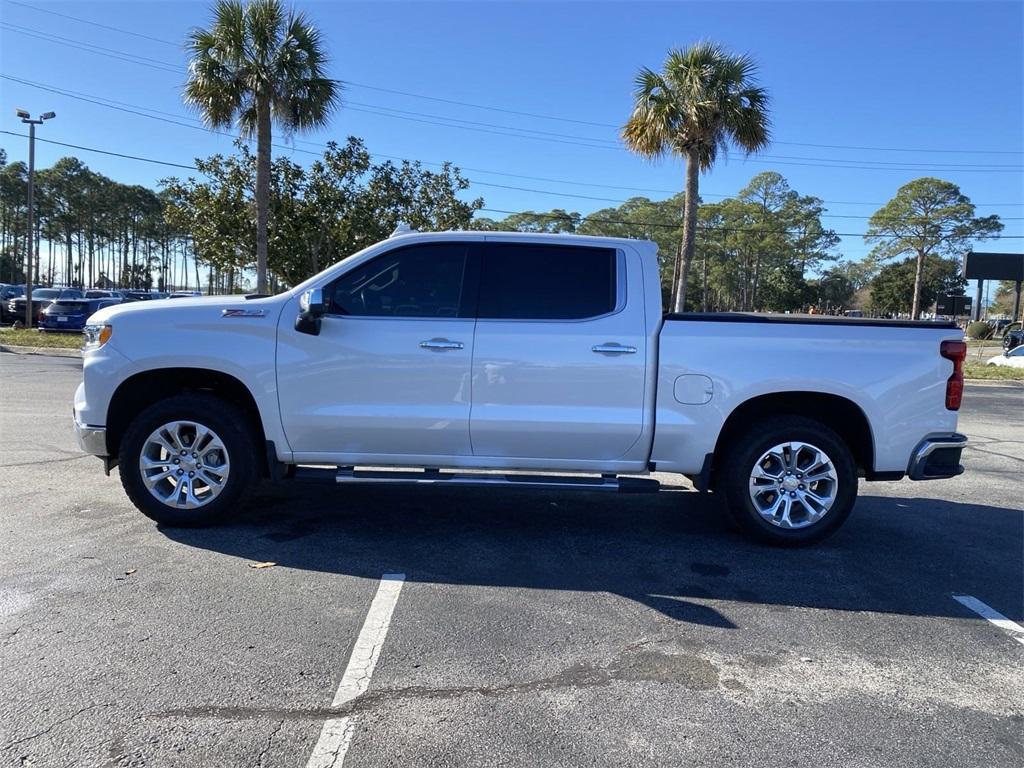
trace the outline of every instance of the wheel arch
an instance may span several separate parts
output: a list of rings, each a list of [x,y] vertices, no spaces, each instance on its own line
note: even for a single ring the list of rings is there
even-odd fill
[[[773,416],[795,415],[816,420],[835,431],[850,449],[859,473],[871,480],[874,474],[875,445],[870,423],[862,408],[851,400],[840,395],[813,391],[788,391],[755,396],[741,403],[729,414],[718,436],[709,466],[710,472],[714,473],[714,465],[734,439],[751,423],[762,418]]]
[[[230,374],[212,369],[185,367],[153,369],[137,373],[126,379],[117,387],[109,403],[107,414],[106,436],[108,456],[117,457],[121,442],[132,420],[144,409],[160,401],[176,395],[188,393],[205,393],[214,395],[231,403],[240,409],[259,441],[257,445],[257,455],[263,456],[266,434],[257,403],[252,393],[244,383]],[[260,472],[267,473],[265,456]]]

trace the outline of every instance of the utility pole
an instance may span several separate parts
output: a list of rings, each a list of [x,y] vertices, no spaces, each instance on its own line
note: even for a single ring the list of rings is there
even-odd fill
[[[22,122],[29,125],[28,195],[28,204],[27,217],[28,233],[26,248],[26,293],[25,328],[32,328],[32,292],[34,257],[33,252],[35,242],[34,237],[34,162],[35,128],[47,120],[56,117],[53,111],[44,113],[38,119],[32,119],[27,111],[18,108],[16,114]]]

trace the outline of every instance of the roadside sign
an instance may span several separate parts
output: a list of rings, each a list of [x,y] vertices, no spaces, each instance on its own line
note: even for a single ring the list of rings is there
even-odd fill
[[[1008,280],[1016,282],[1024,281],[1024,254],[981,252],[970,252],[965,255],[964,275],[967,280]]]
[[[936,315],[955,316],[969,315],[972,310],[973,302],[971,297],[960,295],[942,295],[937,298],[936,311]]]

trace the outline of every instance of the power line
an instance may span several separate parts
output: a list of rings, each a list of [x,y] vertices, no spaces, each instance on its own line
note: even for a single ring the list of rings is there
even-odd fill
[[[459,106],[527,117],[600,127],[620,129],[619,124],[584,120],[540,113],[516,110],[446,98],[345,80],[345,84],[358,88]],[[886,147],[796,142],[773,140],[775,144],[816,148],[870,151],[957,154],[991,154],[1024,155],[1024,151],[1012,150],[947,149],[911,147]],[[9,4],[20,6],[35,11],[46,13],[109,30],[180,48],[181,44],[114,26],[101,24],[86,19],[41,8],[13,0],[7,0]],[[143,57],[137,57],[165,67],[176,67],[172,64]],[[54,35],[52,37],[71,43],[77,42]],[[36,29],[35,34],[49,34]],[[22,30],[30,30],[22,26]]]
[[[138,156],[58,141],[49,139],[45,139],[37,137],[36,141],[47,143],[74,149],[143,162],[191,170],[199,170],[193,165],[188,165]],[[0,133],[18,137],[27,137],[27,135],[6,130],[0,130]]]
[[[1024,166],[1003,166],[972,164],[927,165],[922,163],[839,159],[762,155],[743,158],[745,162],[768,165],[784,165],[868,171],[912,172],[1021,173]],[[582,140],[554,138],[554,134],[509,126],[494,126],[503,129],[486,128],[452,123],[456,119],[383,107],[378,108],[406,114],[396,114],[357,107],[348,107],[353,111],[449,128],[453,128],[515,138],[523,138],[595,149],[626,150],[616,143],[603,143],[611,140],[586,137]],[[58,36],[0,22],[0,26],[35,38],[68,46],[81,50],[177,74],[181,69],[170,63],[122,52],[112,52],[107,48],[82,43]],[[550,134],[546,136],[528,134],[523,131]],[[458,121],[462,123],[472,123],[472,121]],[[409,115],[424,115],[415,117]]]
[[[235,138],[234,134],[205,128],[195,118],[186,118],[197,124],[192,124],[148,114],[136,110],[145,108],[130,109],[126,106],[117,106],[89,96],[52,87],[8,75],[0,75],[4,79],[27,85],[101,106],[175,125],[231,138]],[[540,194],[562,198],[570,198],[602,202],[622,204],[629,201],[618,198],[612,198],[500,184],[470,179],[471,183],[481,186]],[[300,149],[273,143],[274,147],[290,151],[318,156],[322,153]],[[827,213],[822,213],[823,218],[867,219],[871,217]],[[415,162],[406,158],[380,154],[370,154],[373,156],[399,160],[405,162]],[[309,145],[319,147],[322,152],[325,146],[311,142],[302,142]],[[485,171],[466,168],[465,170],[473,172],[498,173],[493,171]],[[547,180],[557,183],[575,183],[559,180]],[[444,166],[442,163],[426,163],[430,165]],[[1012,217],[1003,217],[1004,220],[1016,220]],[[664,190],[672,194],[676,193]]]
[[[181,44],[125,29],[104,24],[44,8],[13,0],[6,0],[7,4],[23,7],[31,10],[75,21],[111,31],[114,31],[150,41],[164,44],[180,48]]]
[[[0,27],[32,38],[67,46],[72,48],[118,60],[176,74],[181,72],[181,68],[164,62],[124,52],[114,52],[107,48],[72,40],[55,35],[19,27],[6,22],[0,22]]]
[[[631,226],[681,229],[681,224],[658,222],[649,222],[599,218],[584,215],[580,217],[581,221],[601,223],[627,225]],[[697,229],[707,231],[718,231],[738,233],[767,234],[792,234],[792,229],[766,229],[758,227],[742,228],[702,225],[698,224]],[[543,218],[572,221],[573,217],[566,215],[539,213],[527,211],[513,211],[483,207],[478,210],[493,213],[499,213],[507,215],[515,215],[526,213]],[[844,237],[853,237],[864,238],[866,233],[832,232],[835,236]],[[999,235],[996,239],[1024,239],[1024,235]],[[897,235],[878,235],[879,239],[895,239]]]
[[[346,107],[347,111],[357,112],[420,123],[449,128],[455,128],[480,133],[518,138],[530,139],[547,143],[552,143],[615,151],[622,151],[622,147],[564,139],[560,139],[543,136],[536,136],[477,127],[470,125],[461,125],[420,118],[394,114],[357,107]]]
[[[619,147],[618,140],[593,137],[583,137],[570,134],[565,134],[511,126],[468,120],[440,115],[435,115],[349,100],[344,103],[346,108],[350,108],[352,105],[377,110],[434,119],[485,127],[520,131],[561,138],[574,139],[581,139],[594,142],[601,142]]]
[[[614,124],[590,121],[538,113],[514,110],[492,106],[476,104],[468,102],[445,98],[414,93],[406,91],[370,85],[347,80],[346,84],[355,87],[387,93],[454,105],[521,116],[584,125],[617,129],[622,127]]]
[[[622,145],[617,140],[592,137],[583,137],[496,124],[464,120],[441,115],[436,115],[359,102],[350,101],[346,103],[346,109],[399,119],[408,119],[446,127],[465,127],[461,125],[448,125],[448,123],[463,123],[469,126],[481,126],[508,131],[520,131],[539,134],[546,137],[556,137],[574,140],[568,143],[579,144],[581,140],[588,142],[585,146],[591,146],[591,143],[599,143],[613,149],[623,149]],[[938,169],[962,169],[966,168],[990,170],[999,169],[1024,170],[1024,165],[1011,165],[991,163],[944,163],[940,166],[925,163],[855,159],[848,160],[835,158],[760,154],[755,158],[746,158],[752,160],[763,159],[767,161],[792,160],[834,163],[865,164],[885,166],[920,166],[920,170]],[[429,122],[432,120],[446,121],[445,123]],[[353,109],[361,106],[365,109]]]
[[[440,97],[432,96],[406,91],[369,85],[345,79],[346,84],[354,87],[460,106],[536,118],[610,128],[618,130],[623,126],[619,124],[579,120],[565,117],[513,110]],[[956,149],[910,148],[845,145],[782,141],[773,139],[773,143],[782,145],[834,149],[845,149],[871,151],[964,154],[995,154],[1024,155],[1024,151]]]
[[[777,156],[763,154],[743,158],[743,162],[748,162],[769,165],[788,165],[810,167],[873,171],[914,172],[1005,173],[1021,174],[1024,166],[965,164],[951,164],[937,165],[902,163],[892,163],[885,161],[849,160],[822,158],[809,158],[798,156]],[[370,109],[348,106],[347,110],[424,124],[516,138],[524,138],[551,143],[567,144],[595,149],[626,151],[621,145],[590,143],[596,140],[581,141],[535,136],[483,128],[409,116],[416,113],[396,114]],[[452,118],[440,118],[447,121]]]

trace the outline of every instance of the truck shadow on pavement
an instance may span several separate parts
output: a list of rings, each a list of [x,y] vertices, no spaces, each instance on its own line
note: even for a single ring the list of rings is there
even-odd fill
[[[791,550],[763,547],[734,534],[709,496],[678,490],[642,495],[459,488],[299,486],[287,488],[266,487],[237,518],[219,527],[200,529],[162,529],[165,536],[182,544],[256,561],[272,561],[283,567],[373,578],[390,571],[406,572],[409,581],[480,586],[606,592],[630,598],[678,621],[725,628],[735,625],[708,601],[732,601],[778,606],[778,611],[794,607],[966,618],[972,616],[949,596],[969,593],[1019,619],[1024,615],[1021,577],[1024,516],[1010,509],[931,499],[862,496],[852,517],[840,532],[816,548]]]

